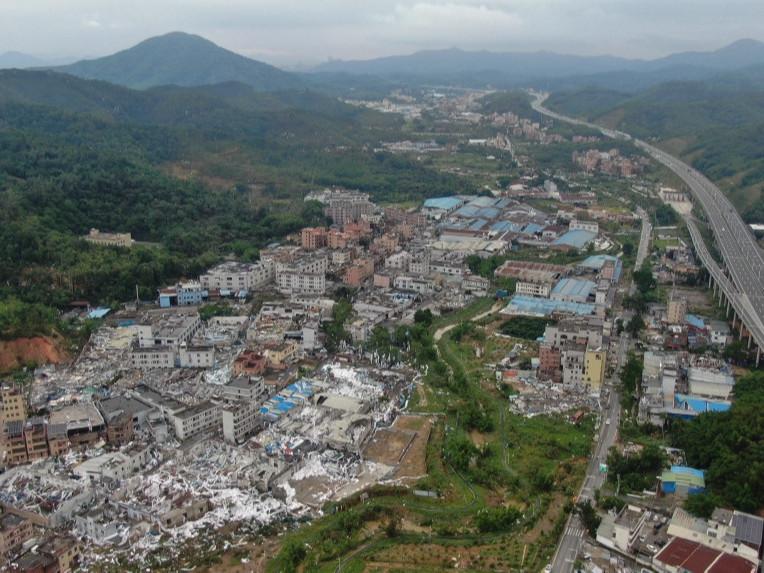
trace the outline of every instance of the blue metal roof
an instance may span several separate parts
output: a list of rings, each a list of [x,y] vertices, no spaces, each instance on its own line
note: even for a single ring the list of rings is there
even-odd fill
[[[512,223],[505,221],[500,221],[493,224],[489,229],[489,231],[498,231],[502,232],[507,231],[511,228]]]
[[[569,231],[564,234],[553,241],[552,245],[568,245],[581,250],[585,245],[596,237],[597,233],[580,229]]]
[[[548,316],[556,312],[568,312],[583,315],[589,315],[593,314],[595,310],[595,306],[591,304],[566,302],[548,299],[544,299],[523,295],[516,295],[511,300],[503,312],[506,314],[510,314],[534,316]]]
[[[532,235],[536,233],[541,231],[543,228],[542,226],[534,223],[530,223],[523,228],[522,232],[529,235]]]
[[[610,261],[615,262],[617,266],[621,261],[616,257],[611,255],[598,254],[589,257],[577,265],[580,267],[584,267],[599,270],[601,269],[605,262]]]
[[[424,208],[439,209],[448,211],[457,207],[463,203],[463,200],[455,197],[443,197],[439,198],[433,198],[425,200],[424,204]]]
[[[466,205],[461,207],[451,214],[456,217],[461,217],[472,218],[476,216],[480,209],[479,207],[470,205]]]
[[[703,320],[696,316],[691,314],[686,314],[686,323],[696,328],[701,329],[705,329],[705,324]]]
[[[469,226],[469,230],[473,231],[477,231],[483,228],[487,223],[485,220],[479,219],[475,221]]]
[[[581,280],[570,278],[562,278],[555,286],[552,291],[552,295],[559,294],[557,295],[573,296],[583,298],[587,298],[596,287],[596,283],[588,280]]]
[[[723,412],[729,410],[730,406],[730,402],[718,401],[712,401],[701,398],[686,395],[676,394],[675,397],[675,408],[682,410],[686,410],[697,413],[708,412]]]
[[[98,307],[90,312],[87,317],[97,319],[103,318],[112,309],[104,307]]]
[[[499,217],[501,213],[500,210],[493,207],[486,207],[480,209],[476,212],[475,216],[485,219],[493,220]]]

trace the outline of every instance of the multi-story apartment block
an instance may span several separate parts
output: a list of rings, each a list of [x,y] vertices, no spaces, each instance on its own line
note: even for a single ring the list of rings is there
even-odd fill
[[[243,375],[256,376],[262,375],[265,371],[267,359],[264,353],[259,350],[245,350],[235,358],[232,367],[234,376],[239,376]]]
[[[430,274],[430,255],[429,251],[421,251],[416,253],[413,253],[409,263],[409,273],[416,274],[423,276]]]
[[[519,295],[524,295],[542,298],[549,298],[552,288],[552,283],[546,282],[516,281],[515,293]]]
[[[8,466],[12,466],[27,463],[28,459],[26,444],[24,434],[25,422],[22,420],[15,420],[4,423],[3,441],[6,458],[5,461]]]
[[[580,344],[573,342],[568,342],[563,346],[562,357],[563,383],[567,385],[581,385],[583,382],[583,377],[585,365],[586,347],[584,344]]]
[[[343,282],[350,286],[358,286],[365,280],[374,274],[374,259],[369,257],[359,259],[347,269],[343,276]]]
[[[76,569],[80,563],[81,555],[80,544],[74,537],[61,535],[56,534],[44,541],[38,548],[38,554],[49,556],[54,560],[56,569],[59,573],[68,573]]]
[[[156,346],[170,346],[176,349],[182,342],[188,342],[203,327],[198,313],[194,312],[193,314],[172,314],[161,317],[153,324],[145,325],[137,325],[138,340],[140,348],[148,348]]]
[[[31,521],[14,513],[3,512],[0,516],[0,554],[5,556],[20,549],[25,542],[34,536],[34,528]]]
[[[399,237],[392,235],[386,234],[382,236],[375,238],[373,242],[376,246],[380,247],[385,253],[393,253],[399,245]]]
[[[590,386],[592,390],[599,389],[602,385],[605,378],[607,356],[606,351],[601,348],[586,349],[584,369],[582,380],[583,384]]]
[[[138,369],[175,368],[175,351],[171,346],[161,345],[163,346],[145,347],[136,347],[131,350],[129,354],[132,367]]]
[[[286,295],[297,294],[324,294],[326,290],[326,277],[324,273],[320,274],[307,274],[296,272],[285,271],[278,274],[278,279],[277,284],[279,292]]]
[[[477,294],[482,294],[487,293],[490,286],[490,282],[489,280],[479,276],[466,273],[461,280],[461,287],[462,289],[471,291]]]
[[[229,261],[212,268],[199,278],[203,289],[207,289],[237,291],[257,289],[275,281],[275,262],[271,260],[263,260],[253,263],[246,263]]]
[[[314,254],[299,256],[288,261],[276,262],[275,268],[277,276],[283,273],[314,274],[326,274],[328,267],[328,259],[326,255]]]
[[[562,364],[562,352],[560,348],[545,342],[540,348],[539,353],[540,362],[539,373],[539,378],[552,380],[557,382],[562,381],[560,377]]]
[[[240,375],[235,377],[222,387],[222,392],[224,399],[232,401],[245,401],[258,403],[264,400],[267,396],[267,390],[263,378],[259,376]]]
[[[407,275],[402,275],[394,278],[394,288],[398,290],[416,292],[420,294],[431,294],[434,290],[434,282],[425,278]]]
[[[302,229],[301,234],[301,244],[302,248],[311,250],[325,247],[327,243],[327,231],[324,227],[306,228],[308,227]]]
[[[394,253],[385,259],[385,269],[400,270],[407,273],[409,270],[412,257],[408,251],[399,251],[401,252]]]
[[[49,454],[47,435],[47,425],[42,417],[34,417],[26,421],[24,431],[24,435],[27,452],[27,457],[29,462],[47,458]]]
[[[0,387],[0,422],[4,423],[13,420],[26,420],[27,416],[26,401],[24,394],[19,389],[9,386]]]
[[[405,211],[394,208],[385,208],[384,213],[386,220],[394,223],[422,227],[426,226],[427,222],[427,218],[424,214],[414,211]]]
[[[334,224],[341,225],[352,222],[360,221],[363,215],[370,215],[374,213],[376,209],[375,204],[369,201],[369,195],[365,193],[346,191],[334,193],[325,204],[324,212],[326,216],[330,217]]]
[[[544,339],[546,343],[554,346],[561,347],[568,341],[572,341],[583,344],[590,348],[594,348],[601,347],[603,343],[602,338],[602,328],[595,325],[591,325],[586,321],[581,321],[571,320],[562,322],[556,325],[548,325],[545,329]]]
[[[212,346],[190,346],[185,343],[181,343],[179,351],[179,358],[180,366],[186,368],[210,368],[214,366],[214,350]]]
[[[206,401],[196,405],[187,407],[172,415],[171,418],[175,429],[176,437],[180,440],[184,440],[197,435],[207,432],[215,432],[219,430],[222,424],[221,410],[219,406],[209,401]]]
[[[223,433],[224,439],[228,442],[236,444],[253,435],[262,424],[263,420],[260,403],[256,403],[244,400],[243,400],[221,407]]]
[[[584,230],[593,232],[598,233],[599,231],[598,222],[582,221],[574,219],[570,221],[569,230]]]

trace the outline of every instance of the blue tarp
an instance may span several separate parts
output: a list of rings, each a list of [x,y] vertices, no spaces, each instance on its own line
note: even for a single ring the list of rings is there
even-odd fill
[[[88,315],[88,318],[98,319],[102,318],[109,313],[111,309],[104,307],[98,307],[90,312]]]

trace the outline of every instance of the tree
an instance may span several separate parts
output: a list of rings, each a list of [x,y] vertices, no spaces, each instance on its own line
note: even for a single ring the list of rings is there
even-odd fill
[[[645,326],[642,318],[640,314],[634,314],[626,325],[625,330],[631,334],[632,338],[637,338]]]
[[[649,263],[645,262],[639,270],[634,272],[633,279],[640,293],[645,294],[653,290],[657,287],[657,281],[656,281]]]
[[[602,520],[596,511],[596,510],[589,499],[584,502],[580,502],[576,504],[576,511],[579,515],[590,536],[595,537],[598,528]]]
[[[430,309],[419,309],[415,312],[414,319],[415,324],[423,324],[428,327],[432,324],[433,320],[433,315]]]

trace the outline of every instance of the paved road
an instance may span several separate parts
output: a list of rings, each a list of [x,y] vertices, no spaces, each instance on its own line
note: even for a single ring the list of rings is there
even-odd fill
[[[578,502],[594,501],[594,491],[604,485],[607,476],[600,468],[600,464],[606,463],[608,451],[615,442],[620,419],[620,395],[614,387],[608,386],[604,389],[605,401],[602,410],[600,429],[595,448],[585,478],[578,496]],[[577,557],[581,550],[584,539],[587,534],[585,527],[577,515],[571,514],[566,525],[565,531],[559,542],[552,564],[552,572],[557,573],[567,573],[572,572]],[[651,234],[651,226],[646,212],[640,208],[638,214],[642,220],[642,227],[635,268],[639,268],[648,254]],[[616,351],[616,373],[618,373],[625,362],[630,343],[629,333],[621,332]],[[634,291],[635,285],[632,282],[629,293]]]

